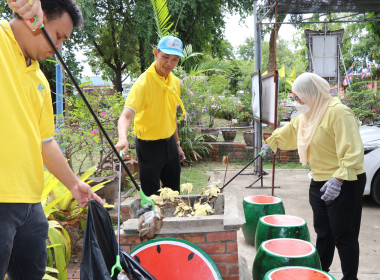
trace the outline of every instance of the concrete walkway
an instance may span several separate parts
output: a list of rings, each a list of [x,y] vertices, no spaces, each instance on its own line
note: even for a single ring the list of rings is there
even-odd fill
[[[308,192],[309,180],[307,176],[308,170],[276,170],[275,177],[275,184],[274,195],[282,199],[284,204],[286,214],[298,216],[306,220],[309,228],[311,238],[311,242],[315,245],[316,235],[313,228],[312,211],[308,201]],[[363,213],[360,237],[360,265],[358,278],[361,280],[380,280],[380,207],[373,202],[370,197],[364,197],[363,202]],[[258,178],[253,175],[240,175],[224,189],[224,193],[230,193],[236,195],[240,214],[244,217],[243,208],[242,204],[244,197],[254,195],[271,195],[271,188],[272,176],[270,170],[265,170],[271,174],[264,177],[264,188],[260,188],[261,185],[259,181],[253,186],[256,188],[245,188],[254,182]],[[252,266],[256,252],[255,247],[245,243],[244,237],[241,230],[238,232],[238,244],[240,268],[240,279],[245,280],[252,279]],[[336,252],[330,273],[338,280],[342,278],[340,263],[337,251]],[[211,180],[221,180],[223,183],[224,174],[224,170],[214,170]],[[240,170],[229,170],[227,174],[226,182],[239,171]],[[243,173],[252,173],[252,170],[247,170]]]

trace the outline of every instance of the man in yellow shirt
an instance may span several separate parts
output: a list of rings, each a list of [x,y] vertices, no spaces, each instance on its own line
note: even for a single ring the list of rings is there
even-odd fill
[[[181,148],[178,136],[176,115],[177,111],[177,106],[180,105],[184,114],[185,112],[180,96],[180,83],[178,78],[174,76],[171,72],[177,65],[181,57],[183,57],[181,40],[172,36],[165,36],[160,40],[158,45],[154,52],[156,61],[137,79],[127,97],[124,109],[120,117],[118,125],[118,134],[119,140],[115,147],[120,151],[122,148],[124,155],[129,146],[127,138],[127,134],[134,118],[134,129],[137,137],[136,142],[136,149],[139,165],[141,187],[146,195],[157,194],[160,187],[160,180],[164,187],[169,187],[174,190],[179,190],[180,180],[180,163],[184,158],[184,153]]]
[[[0,126],[1,130],[0,147],[0,280],[7,272],[10,279],[41,279],[45,273],[47,256],[46,243],[49,226],[40,202],[44,183],[43,165],[53,173],[71,192],[81,207],[85,207],[89,199],[95,199],[102,204],[101,199],[92,192],[91,188],[76,177],[69,167],[58,145],[54,139],[54,119],[49,84],[40,69],[37,60],[44,60],[54,54],[48,42],[38,27],[43,22],[55,45],[60,49],[63,42],[69,38],[74,27],[80,26],[83,20],[82,16],[74,0],[59,1],[55,0],[13,0],[8,2],[10,7],[17,13],[11,21],[0,21]],[[44,16],[33,25],[29,22],[29,18]]]
[[[330,95],[330,87],[327,81],[313,73],[303,73],[295,80],[290,97],[294,98],[296,107],[302,113],[285,126],[274,131],[263,147],[264,154],[268,154],[271,150],[276,151],[278,147],[283,150],[291,150],[298,149],[300,161],[303,165],[309,164],[312,174],[312,178],[309,191],[309,201],[312,207],[314,220],[314,228],[317,234],[316,246],[321,260],[322,269],[328,272],[332,262],[336,245],[339,254],[344,280],[357,280],[359,260],[359,245],[358,240],[360,228],[362,208],[362,197],[366,180],[366,174],[363,168],[364,150],[357,121],[352,110],[341,103],[339,99]]]

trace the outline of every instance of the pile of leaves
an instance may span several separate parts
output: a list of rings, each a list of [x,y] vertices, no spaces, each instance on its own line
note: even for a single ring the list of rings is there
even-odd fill
[[[216,182],[213,184],[211,184],[205,187],[202,191],[199,198],[193,204],[191,203],[190,194],[194,186],[190,183],[186,183],[181,185],[181,192],[187,194],[187,199],[179,196],[179,192],[166,187],[159,189],[160,195],[152,195],[151,197],[154,201],[156,206],[161,208],[171,204],[175,206],[174,216],[181,217],[201,216],[205,216],[214,213],[214,210],[210,203],[212,199],[217,198],[220,192],[220,188],[217,186],[221,182]]]

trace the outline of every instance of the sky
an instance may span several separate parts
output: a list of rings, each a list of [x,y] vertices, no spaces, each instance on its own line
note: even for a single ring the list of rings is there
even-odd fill
[[[247,19],[240,23],[240,15],[227,15],[225,32],[224,34],[226,38],[232,45],[235,48],[243,44],[246,38],[254,36],[253,21],[253,16],[246,17]],[[288,24],[285,24],[281,26],[278,36],[288,41],[296,31],[292,25]],[[269,41],[269,37],[264,39]]]

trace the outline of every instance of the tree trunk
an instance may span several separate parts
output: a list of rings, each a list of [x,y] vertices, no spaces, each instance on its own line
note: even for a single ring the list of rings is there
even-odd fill
[[[122,73],[121,69],[115,69],[115,77],[112,81],[115,88],[116,92],[122,93],[123,92],[122,81]]]
[[[268,73],[276,71],[275,70],[275,65],[274,61],[275,57],[274,58],[275,50],[275,40],[277,40],[277,38],[275,38],[275,29],[273,28],[271,32],[269,46],[269,50],[268,69]],[[287,14],[280,14],[279,16],[278,14],[277,22],[280,23],[285,19],[286,15]],[[281,24],[278,24],[277,34],[278,34]]]
[[[141,73],[144,73],[146,69],[144,51],[144,43],[142,38],[139,38],[139,51],[140,65],[140,69]]]
[[[275,40],[278,38],[275,38],[275,32],[274,28],[271,32],[269,46],[269,56],[267,68],[268,68],[268,73],[274,72],[275,70],[275,62],[274,64],[275,56]]]

